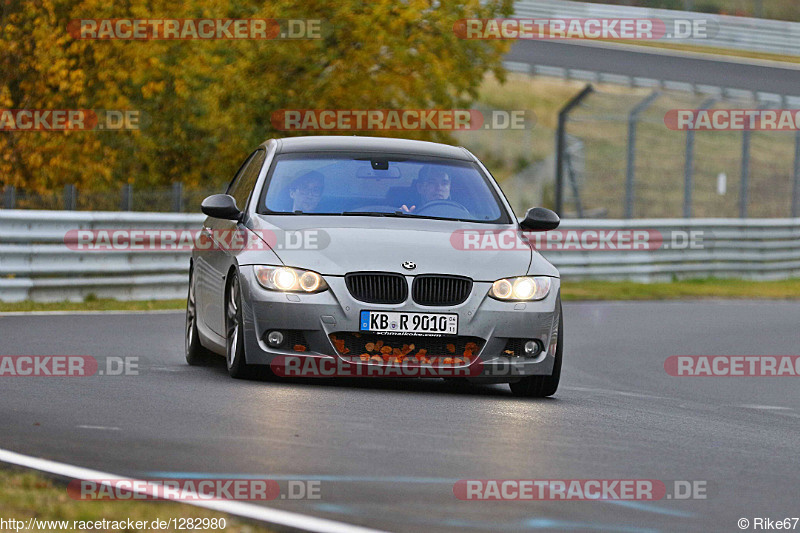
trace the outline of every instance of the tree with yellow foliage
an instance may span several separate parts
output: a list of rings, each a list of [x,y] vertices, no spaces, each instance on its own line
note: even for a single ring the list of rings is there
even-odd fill
[[[450,109],[469,108],[487,71],[502,79],[501,59],[509,42],[464,40],[453,33],[453,22],[467,18],[491,18],[510,14],[511,0],[448,2],[429,0],[319,0],[315,2],[231,0],[187,0],[182,3],[154,0],[109,3],[104,0],[0,0],[0,109],[91,109],[138,110],[142,118],[139,131],[0,131],[0,182],[38,191],[56,190],[71,182],[84,189],[106,189],[130,182],[139,187],[163,186],[179,180],[190,186],[217,186],[227,181],[253,146],[270,137],[288,135],[272,128],[270,114],[281,109]],[[320,39],[225,40],[97,40],[74,38],[67,29],[71,19],[198,19],[320,19],[325,29]],[[363,132],[449,141],[446,131]]]

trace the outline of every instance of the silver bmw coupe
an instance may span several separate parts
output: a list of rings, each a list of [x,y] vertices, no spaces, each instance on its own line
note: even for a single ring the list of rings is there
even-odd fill
[[[494,179],[480,161],[465,148],[421,141],[351,136],[319,136],[267,140],[248,157],[228,186],[227,193],[205,198],[201,210],[208,216],[192,251],[186,319],[186,361],[192,365],[206,364],[213,356],[225,356],[230,375],[238,379],[264,373],[290,377],[297,368],[316,376],[338,375],[440,377],[487,383],[508,383],[515,396],[544,397],[556,393],[560,378],[564,337],[559,272],[535,250],[525,233],[556,229],[560,218],[545,208],[533,208],[519,221]]]

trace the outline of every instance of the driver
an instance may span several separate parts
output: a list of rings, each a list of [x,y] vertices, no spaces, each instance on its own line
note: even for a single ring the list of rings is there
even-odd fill
[[[310,212],[316,209],[321,199],[324,188],[324,175],[317,171],[311,171],[302,175],[294,180],[289,187],[289,195],[293,202],[292,209],[293,212]]]
[[[450,187],[451,181],[450,177],[445,169],[439,166],[431,165],[426,165],[420,171],[418,180],[416,182],[416,191],[420,200],[419,203],[421,207],[430,202],[450,199]],[[412,212],[416,209],[416,205],[407,206],[405,204],[400,207],[405,212]]]

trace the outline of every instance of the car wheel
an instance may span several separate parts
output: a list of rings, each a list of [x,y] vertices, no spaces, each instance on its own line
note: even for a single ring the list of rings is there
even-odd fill
[[[245,379],[253,377],[254,371],[252,365],[247,364],[245,358],[244,332],[242,315],[241,296],[238,274],[234,273],[231,278],[228,288],[225,307],[226,311],[226,358],[228,371],[231,377],[239,379]]]
[[[190,271],[189,287],[188,291],[187,300],[185,331],[185,359],[188,364],[194,366],[206,366],[212,363],[216,355],[212,352],[204,347],[200,342],[197,327],[197,311],[195,295],[194,280],[193,271]]]
[[[554,365],[552,374],[548,376],[531,376],[522,378],[519,382],[509,384],[513,395],[521,397],[547,397],[553,395],[558,389],[560,378],[562,362],[564,330],[563,325],[563,316],[560,301],[558,305],[559,313],[559,318],[557,334],[557,344]]]

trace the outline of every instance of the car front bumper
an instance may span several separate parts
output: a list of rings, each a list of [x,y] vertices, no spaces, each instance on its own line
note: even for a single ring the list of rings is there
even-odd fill
[[[417,305],[409,298],[405,303],[396,305],[370,304],[353,299],[347,288],[343,277],[325,276],[330,290],[314,294],[283,293],[264,289],[256,280],[252,266],[244,266],[240,269],[247,364],[259,365],[282,364],[287,356],[307,358],[342,360],[329,335],[345,332],[359,333],[360,311],[367,310],[441,313],[457,313],[459,318],[458,336],[479,337],[485,341],[479,351],[472,358],[470,378],[476,381],[499,382],[513,381],[524,376],[553,374],[555,344],[550,341],[558,324],[560,279],[553,278],[550,292],[544,300],[533,302],[503,302],[487,297],[492,283],[475,281],[469,298],[460,305],[449,307],[430,307]],[[291,345],[273,349],[266,341],[267,334],[272,330],[287,331],[301,331],[305,339],[304,352],[295,351]],[[536,357],[509,356],[503,353],[510,338],[539,340],[544,348]],[[410,284],[412,275],[407,280]]]

